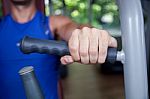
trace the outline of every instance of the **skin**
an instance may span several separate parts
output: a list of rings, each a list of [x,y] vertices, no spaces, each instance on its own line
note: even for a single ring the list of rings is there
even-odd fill
[[[104,63],[106,58],[107,52],[107,48],[110,47],[117,47],[117,44],[116,39],[115,39],[111,36],[109,34],[106,30],[101,30],[85,25],[80,25],[74,22],[70,19],[68,17],[60,16],[50,16],[50,23],[49,21],[50,28],[54,36],[57,35],[63,40],[67,41],[71,55],[70,57],[69,55],[61,57],[61,63],[65,65],[68,64],[75,62],[75,61],[80,62],[83,64],[87,64]],[[27,22],[32,19],[36,11],[36,7],[35,4],[36,0],[11,0],[11,9],[13,19],[20,23],[24,23]],[[14,1],[17,2],[21,2],[21,4],[20,5],[13,3]],[[24,3],[24,5],[23,6],[23,2],[27,2],[28,1],[31,3]]]

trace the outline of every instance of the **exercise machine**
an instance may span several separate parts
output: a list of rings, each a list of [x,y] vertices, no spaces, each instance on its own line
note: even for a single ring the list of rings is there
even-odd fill
[[[121,27],[122,47],[122,51],[117,53],[117,55],[115,52],[116,59],[123,62],[124,66],[123,65],[124,71],[124,75],[125,93],[125,98],[128,99],[147,99],[149,98],[148,93],[148,77],[147,70],[146,51],[145,40],[143,14],[141,3],[141,1],[139,0],[117,0],[117,4],[119,8],[120,17]],[[23,39],[23,43],[21,44],[22,48],[22,52],[24,48],[24,54],[27,50],[32,52],[27,52],[29,53],[33,52],[48,53],[60,54],[61,55],[65,53],[65,54],[69,54],[67,50],[66,51],[67,46],[65,46],[65,50],[64,51],[61,47],[60,49],[62,50],[56,50],[56,47],[57,49],[59,43],[54,43],[56,42],[51,41],[53,45],[48,45],[55,48],[53,48],[53,52],[52,50],[51,52],[44,42],[48,42],[47,41],[38,39],[30,38],[26,38],[28,39]],[[23,45],[26,44],[27,41],[27,46]],[[65,44],[66,43],[62,44],[65,45]]]

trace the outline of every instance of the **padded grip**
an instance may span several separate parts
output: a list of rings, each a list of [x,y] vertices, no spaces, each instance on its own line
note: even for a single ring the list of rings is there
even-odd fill
[[[66,42],[62,41],[46,40],[41,39],[33,38],[26,36],[22,39],[20,46],[21,51],[26,54],[32,53],[36,53],[49,54],[57,55],[61,56],[68,55],[70,54],[68,46]],[[107,56],[106,61],[111,62],[109,63],[114,63],[116,61],[117,53],[117,48],[108,48]]]
[[[33,53],[49,54],[58,55],[60,56],[69,55],[69,50],[66,42],[62,41],[46,40],[33,38],[26,36],[22,39],[20,46],[21,51],[26,54]]]

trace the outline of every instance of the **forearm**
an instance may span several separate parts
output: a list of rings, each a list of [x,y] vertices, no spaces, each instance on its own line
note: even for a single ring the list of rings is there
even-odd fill
[[[72,31],[78,28],[78,24],[73,23],[69,23],[65,25],[59,30],[61,31],[57,31],[58,33],[58,34],[62,40],[68,41],[72,34]]]
[[[86,24],[78,24],[73,21],[69,18],[64,16],[51,16],[50,19],[51,21],[50,22],[51,30],[56,37],[57,34],[58,38],[59,38],[63,40],[68,41],[71,36],[73,31],[76,29],[82,29],[84,27],[92,27],[90,25]]]

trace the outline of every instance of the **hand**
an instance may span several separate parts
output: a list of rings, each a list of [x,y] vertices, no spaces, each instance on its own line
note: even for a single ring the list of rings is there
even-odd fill
[[[95,28],[91,28],[85,27],[81,29],[76,29],[73,31],[71,36],[68,42],[69,49],[71,54],[71,56],[68,55],[66,56],[61,57],[61,63],[65,65],[68,64],[73,63],[75,61],[80,62],[84,64],[91,64],[100,63],[104,63],[107,55],[107,48],[110,47],[117,47],[117,43],[116,39],[110,36],[108,32],[104,30],[100,30]]]

